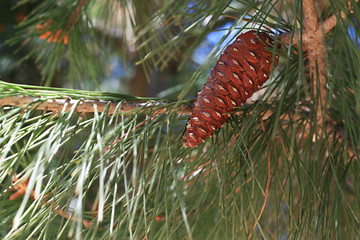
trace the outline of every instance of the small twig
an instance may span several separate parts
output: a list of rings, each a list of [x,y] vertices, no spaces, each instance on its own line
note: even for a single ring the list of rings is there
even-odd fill
[[[15,176],[14,176],[13,180],[13,184],[15,184],[11,190],[16,190],[16,192],[10,196],[9,200],[13,200],[23,195],[24,195],[28,187],[29,179],[27,178],[22,180],[21,181],[19,177]],[[56,213],[65,218],[69,219],[69,218],[74,221],[80,221],[80,220],[70,214],[65,212],[62,210],[55,210]],[[47,201],[46,198],[49,195],[47,194],[40,200],[42,201],[41,205],[44,206],[49,204],[50,202],[52,205],[52,202]],[[87,228],[89,228],[91,224],[90,222],[84,219],[85,220],[82,220],[83,225]],[[32,190],[30,195],[31,199],[36,200],[37,198],[34,190]]]
[[[252,233],[255,229],[258,223],[259,222],[265,208],[267,201],[269,190],[270,184],[271,170],[270,152],[269,148],[269,144],[267,144],[268,159],[268,163],[267,180],[265,192],[265,197],[264,202],[262,208],[252,229],[249,234],[248,239],[250,239],[252,235]],[[264,127],[263,130],[265,131]]]
[[[187,175],[180,178],[179,180],[182,181],[188,178],[192,175],[195,174],[195,173],[200,171],[208,165],[211,164],[211,161],[207,161],[207,162],[199,166],[199,167],[192,171],[188,174]]]
[[[83,7],[84,7],[87,2],[87,0],[80,0],[80,1],[77,6],[75,10],[68,20],[67,24],[69,25],[67,26],[72,26],[76,24],[79,21],[80,17],[80,12]]]
[[[324,21],[322,25],[323,26],[323,30],[325,34],[329,32],[329,31],[335,27],[338,22],[337,16],[335,14],[331,16]],[[343,16],[344,19],[343,13],[340,15]]]
[[[15,184],[12,189],[9,190],[11,191],[15,190],[16,192],[12,194],[9,198],[11,200],[13,200],[25,194],[29,181],[29,179],[24,179],[20,181],[20,179],[15,175],[13,178],[13,183]],[[33,191],[30,196],[31,198],[35,199],[35,192]]]

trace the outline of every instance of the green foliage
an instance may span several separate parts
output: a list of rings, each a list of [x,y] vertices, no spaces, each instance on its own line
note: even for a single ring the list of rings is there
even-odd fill
[[[194,149],[183,148],[181,138],[187,118],[181,113],[188,102],[183,100],[219,54],[220,41],[179,94],[179,100],[141,98],[117,94],[21,85],[0,82],[1,98],[21,95],[43,97],[25,106],[2,106],[0,118],[0,219],[0,235],[6,239],[245,239],[354,239],[359,236],[359,180],[360,163],[357,149],[360,137],[359,47],[348,35],[348,26],[358,26],[360,14],[349,15],[344,24],[339,24],[327,35],[325,43],[328,50],[327,98],[329,111],[322,114],[330,116],[334,124],[322,126],[323,135],[319,134],[317,122],[319,101],[309,89],[304,56],[299,49],[291,45],[276,50],[282,58],[258,102],[244,105],[213,137]],[[104,9],[105,24],[110,24],[112,15],[105,14],[119,2],[124,13],[128,13],[139,60],[147,70],[164,67],[172,59],[180,55],[186,62],[203,39],[225,21],[233,23],[225,37],[232,31],[240,32],[249,28],[270,27],[271,30],[294,31],[302,27],[299,7],[301,1],[152,1],[146,4],[142,1],[88,1],[80,14],[80,20],[70,28],[68,46],[61,43],[41,41],[34,31],[36,25],[51,19],[55,20],[54,29],[67,29],[68,19],[80,1],[67,0],[60,3],[56,1],[42,1],[26,21],[20,24],[18,34],[12,41],[29,40],[45,78],[51,79],[59,60],[67,59],[71,77],[95,85],[90,79],[100,79],[103,64],[97,56],[108,53],[102,50],[104,37],[91,28],[91,9]],[[54,113],[36,108],[44,100],[65,97],[76,99],[98,99],[118,102],[117,113],[108,115],[109,107],[99,113],[94,104],[94,113],[83,115],[77,111],[75,105],[67,112]],[[121,107],[126,102],[149,101],[130,112],[122,112]],[[331,0],[327,12],[339,13],[340,0]],[[22,195],[13,199],[20,186],[24,187]],[[352,10],[357,14],[360,9],[355,3]],[[355,156],[349,156],[349,149],[353,150]],[[123,32],[130,25],[123,23]],[[237,20],[223,16],[237,16]],[[356,28],[355,37],[360,36]]]

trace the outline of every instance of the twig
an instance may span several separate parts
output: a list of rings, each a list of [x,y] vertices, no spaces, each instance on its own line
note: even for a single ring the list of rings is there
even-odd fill
[[[252,233],[255,229],[258,223],[259,222],[264,210],[266,205],[269,192],[270,183],[271,173],[271,166],[270,155],[269,144],[267,144],[268,159],[267,180],[265,192],[265,197],[264,202],[262,206],[262,208],[252,229],[249,234],[248,239],[251,239]],[[265,131],[263,124],[262,122],[263,130]]]
[[[79,21],[80,17],[80,12],[83,7],[84,7],[87,2],[87,0],[80,0],[75,10],[68,20],[67,24],[70,26],[73,26],[74,25]]]
[[[28,187],[29,180],[28,178],[21,180],[18,176],[14,176],[13,181],[14,187],[10,190],[16,190],[16,192],[10,196],[9,200],[13,200],[23,195],[24,195]],[[65,218],[69,219],[69,218],[74,221],[81,221],[75,217],[74,217],[69,213],[67,213],[62,210],[55,210],[56,213]],[[52,206],[53,202],[46,201],[47,194],[40,200],[41,202],[42,207],[43,206],[51,204]],[[83,225],[87,228],[89,228],[91,224],[90,222],[84,219],[85,220],[82,220]],[[30,195],[31,199],[36,200],[37,200],[37,198],[34,190],[32,190]]]
[[[332,15],[323,22],[323,29],[325,34],[329,32],[329,31],[335,27],[338,21],[337,17],[336,15]],[[341,17],[342,15],[344,19],[343,13],[341,13]]]

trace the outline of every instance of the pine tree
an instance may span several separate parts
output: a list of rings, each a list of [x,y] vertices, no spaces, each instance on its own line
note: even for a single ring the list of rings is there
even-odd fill
[[[105,1],[83,0],[45,1],[22,0],[16,7],[31,5],[26,17],[17,24],[15,33],[7,37],[6,46],[22,54],[21,61],[33,59],[40,72],[42,87],[1,81],[0,150],[1,212],[1,236],[5,239],[278,239],[356,239],[359,235],[360,163],[358,151],[360,137],[359,82],[360,75],[359,32],[360,8],[357,0],[241,1],[169,1],[111,0]],[[276,68],[272,68],[269,80],[245,104],[236,107],[226,123],[196,147],[184,148],[182,140],[197,91],[201,89],[224,49],[239,35],[250,30],[265,32],[275,41],[265,49],[280,57]],[[145,97],[100,91],[99,86],[106,73],[106,66],[115,51],[125,62],[136,63],[135,69],[141,71],[140,87],[174,64],[178,73],[185,72],[192,55],[208,34],[220,30],[227,32],[191,76],[178,81],[166,97]],[[248,61],[248,55],[239,61]]]

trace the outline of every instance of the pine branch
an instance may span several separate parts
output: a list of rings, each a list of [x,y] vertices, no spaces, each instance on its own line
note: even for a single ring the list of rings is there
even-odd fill
[[[30,104],[32,108],[35,103],[35,107],[37,110],[50,111],[55,113],[64,112],[70,112],[72,107],[75,106],[75,112],[81,112],[82,114],[98,112],[103,112],[108,107],[107,111],[108,115],[119,113],[126,115],[132,114],[136,110],[144,108],[142,113],[147,114],[147,109],[156,108],[156,114],[161,114],[165,112],[169,109],[169,104],[171,101],[166,102],[153,100],[123,101],[115,101],[96,99],[83,99],[77,100],[70,97],[62,98],[41,98],[23,95],[16,95],[12,96],[8,96],[0,99],[0,106],[4,106],[23,107],[27,108]],[[193,101],[190,103],[183,103],[183,106],[177,112],[182,116],[190,114],[193,110]],[[273,111],[269,110],[262,115],[262,120],[268,119],[273,113]],[[251,98],[247,100],[247,105],[254,105],[258,103]],[[240,116],[242,113],[241,109],[237,109],[235,114]],[[307,114],[308,110],[304,108],[300,108],[303,114]],[[287,119],[287,113],[281,116],[283,119]]]
[[[3,189],[19,190],[15,193],[1,192],[4,235],[16,218],[19,228],[9,233],[9,238],[56,238],[73,237],[75,231],[78,239],[99,238],[104,239],[137,238],[192,238],[196,239],[211,238],[269,238],[273,239],[306,237],[325,238],[343,236],[351,239],[358,234],[358,184],[357,163],[350,151],[357,152],[358,135],[358,113],[355,104],[358,96],[356,86],[358,58],[350,41],[334,33],[334,56],[318,56],[325,66],[332,64],[331,57],[337,58],[337,53],[344,54],[351,53],[334,70],[327,92],[320,88],[321,72],[316,61],[312,74],[319,90],[313,97],[321,100],[311,103],[307,98],[310,77],[303,79],[303,61],[290,52],[287,59],[281,58],[280,66],[274,70],[275,79],[270,84],[260,104],[252,102],[236,110],[238,115],[233,118],[203,144],[194,149],[183,149],[180,143],[185,123],[179,116],[192,112],[190,101],[173,101],[85,91],[1,84],[0,104],[3,112],[1,119],[1,163]],[[205,37],[201,23],[188,27],[197,19],[213,17],[211,25],[205,25],[209,30],[225,12],[220,1],[210,12],[208,5],[194,14],[173,11],[173,3],[164,2],[165,8],[160,9],[159,17],[140,28],[149,34],[145,40],[161,40],[163,28],[181,27],[180,33],[174,31],[170,36],[172,42],[154,52],[172,55],[177,42],[184,43],[183,36],[196,36],[198,31]],[[304,13],[303,34],[300,39],[300,30],[287,34],[289,43],[292,35],[296,36],[292,44],[310,41],[310,22],[317,23],[321,37],[313,40],[322,45],[327,32],[342,20],[339,14],[327,18],[321,23],[313,8],[309,13]],[[267,14],[280,25],[296,27],[296,16],[291,15],[290,7],[273,14],[265,5],[273,1],[264,1],[264,6],[251,7],[252,1],[241,1],[250,4],[246,10],[233,8],[241,17],[255,10],[257,17],[249,17],[250,22],[259,23],[260,14]],[[338,87],[331,107],[325,113],[334,118],[324,120],[319,133],[316,106],[322,106],[322,95]],[[19,174],[30,183],[12,182],[14,174]],[[186,92],[206,69],[196,72]],[[304,2],[304,11],[315,6],[313,1]],[[144,48],[151,51],[153,45],[144,41]],[[157,24],[163,19],[170,20],[166,26]],[[73,112],[91,113],[82,118]],[[80,0],[74,0],[71,9],[75,9]],[[289,22],[279,16],[289,14]],[[346,31],[345,24],[339,25],[340,31]],[[63,112],[54,118],[50,112]],[[189,41],[189,57],[192,53],[192,45]],[[180,1],[178,6],[184,7],[185,2]],[[346,160],[346,149],[351,160]],[[43,115],[37,109],[49,112]],[[307,45],[303,49],[311,54]],[[201,0],[196,3],[209,4]],[[73,48],[75,54],[80,48]]]
[[[312,6],[313,4],[315,7],[315,0],[304,0],[304,17],[307,18],[307,24],[304,24],[304,29],[302,36],[302,41],[309,42],[311,38],[311,33],[305,29],[312,29],[313,32],[316,32],[316,30],[322,29],[323,37],[336,26],[340,22],[338,17],[335,13],[329,17],[322,22],[319,21],[315,16],[317,16],[316,12]],[[279,39],[284,43],[288,44],[292,43],[294,44],[298,44],[298,40],[296,37],[292,38],[292,36],[300,36],[300,29],[295,31],[281,34]],[[343,10],[340,13],[341,18],[345,20],[346,16]],[[350,1],[348,1],[348,8],[350,11],[350,13],[353,13]],[[310,7],[311,11],[309,13],[305,10]],[[357,3],[360,0],[356,0]],[[313,26],[317,26],[316,28]]]
[[[153,101],[146,101],[130,102],[126,101],[120,102],[99,100],[74,100],[70,98],[60,99],[45,99],[27,96],[19,95],[21,96],[13,96],[7,97],[0,99],[0,106],[14,106],[21,107],[29,105],[36,104],[36,109],[41,110],[47,111],[51,111],[55,113],[64,112],[69,112],[75,104],[75,112],[82,112],[83,114],[87,113],[102,112],[109,106],[107,111],[109,115],[116,113],[121,113],[127,115],[138,109],[144,108],[157,107],[157,114],[163,113],[167,110],[168,106],[160,106],[166,104]],[[192,106],[187,106],[178,111],[183,115],[189,114],[192,110]]]
[[[300,31],[302,31],[302,36],[301,34],[303,51],[307,53],[307,59],[309,60],[308,67],[310,71],[308,77],[314,81],[312,87],[314,94],[314,100],[319,99],[319,107],[317,111],[317,116],[318,134],[322,135],[322,127],[329,133],[334,126],[326,113],[326,97],[327,93],[326,82],[326,74],[325,74],[327,66],[325,58],[326,58],[326,49],[323,42],[326,34],[336,26],[339,22],[338,15],[334,14],[327,18],[324,22],[320,22],[316,9],[316,0],[303,0],[303,28],[294,32],[285,33],[280,36],[280,40],[285,43],[290,43],[297,44],[299,43],[297,38],[292,36],[300,36]],[[356,156],[353,146],[349,145],[348,150],[351,160]],[[340,15],[342,19],[346,18],[344,11],[340,11]],[[352,13],[350,0],[348,2],[348,8]],[[344,141],[343,136],[338,136],[341,142]],[[330,139],[333,137],[331,133]],[[309,129],[308,124],[307,127]]]
[[[130,114],[139,109],[143,109],[141,112],[145,114],[149,111],[146,109],[151,109],[156,108],[155,116],[156,115],[166,112],[169,108],[168,103],[159,102],[153,101],[142,101],[134,102],[124,101],[120,102],[99,100],[74,100],[70,98],[60,99],[49,99],[45,100],[41,98],[38,98],[20,95],[21,96],[13,96],[7,97],[0,99],[0,106],[10,106],[23,107],[29,105],[36,104],[36,109],[40,110],[49,111],[56,113],[65,112],[69,112],[75,104],[75,112],[81,112],[82,114],[98,112],[102,112],[108,107],[107,111],[108,115],[119,113],[126,115]],[[187,115],[191,113],[193,106],[191,105],[186,105],[180,108],[177,112],[183,115]]]
[[[326,83],[325,74],[326,70],[325,57],[325,47],[323,43],[326,34],[338,24],[338,18],[336,14],[334,14],[328,18],[323,22],[320,22],[316,10],[316,0],[303,0],[303,17],[304,19],[303,24],[302,35],[303,51],[307,52],[307,58],[309,62],[308,66],[311,74],[309,77],[314,77],[313,86],[315,100],[319,96],[321,106],[318,110],[317,117],[319,126],[322,126],[324,121],[327,121],[322,116],[322,112],[326,109],[325,105],[326,97]],[[298,29],[295,33],[292,32],[286,33],[280,36],[281,41],[288,44],[292,41],[295,45],[299,43],[296,37],[292,39],[292,36],[299,36],[300,33]],[[340,15],[344,20],[346,17],[345,13],[341,10]],[[348,6],[351,10],[351,4],[348,0]],[[316,76],[318,72],[319,76]]]
[[[296,37],[292,39],[292,36],[297,36],[301,37],[303,46],[303,51],[307,52],[307,58],[309,61],[308,67],[310,71],[309,79],[314,78],[312,88],[314,92],[314,99],[320,98],[319,99],[321,105],[318,109],[317,117],[320,127],[325,119],[322,118],[322,113],[325,108],[326,92],[325,65],[325,47],[323,44],[323,40],[326,33],[324,28],[321,24],[317,15],[316,8],[315,0],[303,0],[303,24],[301,29],[294,33],[287,33],[281,36],[280,40],[288,44],[292,40],[294,44],[298,44],[298,41]],[[300,31],[303,32],[301,36],[300,35]],[[326,30],[331,30],[327,28]]]

